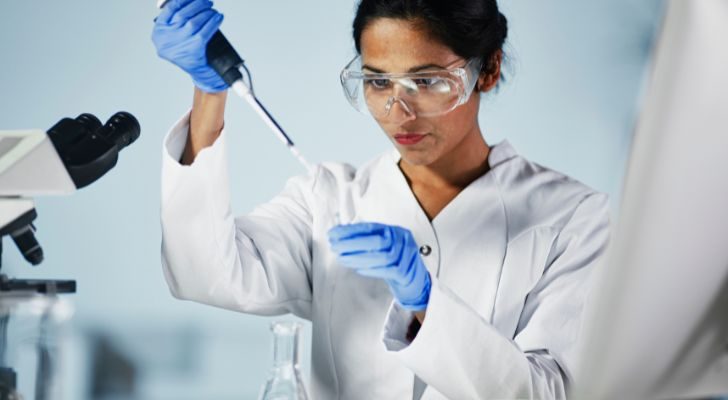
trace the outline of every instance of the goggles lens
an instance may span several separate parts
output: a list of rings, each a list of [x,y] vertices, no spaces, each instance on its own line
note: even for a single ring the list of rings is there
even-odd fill
[[[460,105],[466,102],[472,92],[482,64],[479,59],[470,60],[464,67],[412,73],[365,73],[361,71],[361,62],[360,57],[356,57],[341,73],[341,82],[346,96],[350,103],[358,110],[378,118],[384,118],[390,115],[395,104],[399,104],[406,112],[424,117],[441,115],[451,111]]]

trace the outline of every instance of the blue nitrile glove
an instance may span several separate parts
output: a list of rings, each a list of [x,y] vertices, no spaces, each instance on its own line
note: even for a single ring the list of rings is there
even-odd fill
[[[419,254],[419,250],[410,231],[404,228],[375,223],[357,223],[348,225],[338,225],[329,230],[328,235],[332,250],[338,255],[338,259],[341,264],[354,270],[359,274],[364,276],[384,279],[388,283],[395,298],[403,308],[414,311],[421,311],[427,307],[431,285],[431,278]]]
[[[208,0],[169,0],[163,8],[156,20],[152,35],[152,40],[160,57],[173,63],[188,73],[192,78],[196,86],[206,92],[213,93],[226,90],[228,86],[218,74],[208,64],[206,56],[206,47],[211,38],[218,30],[223,20],[223,16],[212,8],[212,2]]]

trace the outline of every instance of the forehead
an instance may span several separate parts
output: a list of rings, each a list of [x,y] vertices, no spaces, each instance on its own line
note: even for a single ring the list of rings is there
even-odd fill
[[[362,63],[385,72],[404,72],[416,67],[423,65],[433,64],[443,66],[449,65],[460,58],[449,48],[434,38],[414,21],[388,18],[379,18],[370,22],[363,31],[361,37],[361,49]]]

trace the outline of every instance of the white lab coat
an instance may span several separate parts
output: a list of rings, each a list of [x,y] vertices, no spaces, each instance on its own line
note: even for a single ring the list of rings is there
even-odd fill
[[[590,270],[608,242],[608,198],[563,175],[525,160],[506,141],[493,147],[489,157],[490,170],[467,187],[430,222],[416,200],[397,165],[397,151],[388,152],[357,170],[345,164],[319,164],[311,175],[291,177],[281,194],[246,215],[235,217],[231,209],[224,133],[212,146],[200,152],[191,167],[178,164],[188,132],[188,115],[174,126],[164,141],[161,220],[163,233],[162,260],[165,276],[173,296],[237,311],[265,315],[291,313],[312,321],[312,357],[310,391],[313,399],[409,399],[426,384],[422,399],[563,398],[571,372]],[[405,338],[413,315],[395,303],[384,280],[365,278],[338,264],[328,246],[327,231],[335,224],[337,212],[352,212],[358,221],[372,221],[409,228],[419,245],[431,247],[429,255],[422,257],[434,280],[425,320],[413,342]]]

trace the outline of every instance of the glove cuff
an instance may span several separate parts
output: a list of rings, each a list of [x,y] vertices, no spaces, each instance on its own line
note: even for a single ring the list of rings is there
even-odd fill
[[[218,81],[213,83],[204,83],[197,80],[193,78],[193,82],[196,87],[203,91],[207,93],[217,93],[222,92],[228,89],[230,87],[221,79],[223,78],[218,78]]]
[[[421,292],[419,297],[415,299],[410,300],[408,299],[404,301],[401,300],[395,296],[395,297],[402,308],[411,311],[421,311],[426,309],[428,305],[431,289],[431,280],[429,272],[425,272],[425,281]]]

